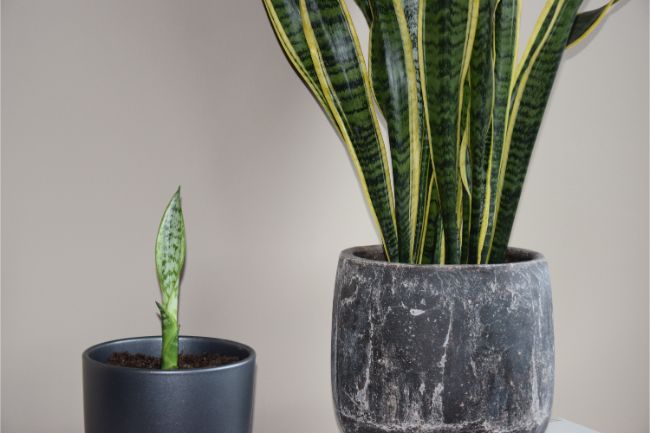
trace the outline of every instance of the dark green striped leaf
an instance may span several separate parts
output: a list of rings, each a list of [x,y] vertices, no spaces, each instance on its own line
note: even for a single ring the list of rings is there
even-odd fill
[[[485,197],[489,156],[489,148],[491,143],[490,122],[494,100],[494,69],[493,46],[494,26],[493,13],[495,0],[481,0],[479,10],[476,33],[470,66],[469,76],[470,106],[470,132],[469,147],[471,166],[471,211],[469,239],[464,242],[468,249],[468,263],[478,263],[480,259],[479,242],[480,230],[486,201]]]
[[[609,0],[607,4],[597,9],[580,13],[576,16],[569,36],[567,42],[567,46],[572,46],[578,43],[592,32],[598,25],[614,4],[618,3],[619,0]]]
[[[482,263],[486,262],[493,232],[494,218],[497,207],[497,196],[500,168],[503,164],[503,149],[510,106],[512,78],[517,47],[518,32],[519,2],[515,0],[501,0],[496,3],[494,26],[494,99],[491,126],[491,143],[489,154],[488,169],[485,194],[486,200],[483,210],[483,215],[479,235],[478,249]]]
[[[441,263],[440,246],[440,242],[443,236],[442,220],[440,214],[440,207],[438,195],[435,189],[435,179],[431,179],[429,190],[429,202],[426,208],[427,221],[424,226],[424,238],[420,248],[419,263],[424,264]]]
[[[556,9],[562,2],[559,0],[547,0],[545,6],[539,16],[533,32],[527,44],[522,60],[518,66],[515,75],[515,83],[510,93],[512,99],[516,93],[525,71],[529,69],[530,64],[533,60],[539,46],[546,37],[549,26],[554,22]],[[512,104],[509,108],[512,109]]]
[[[539,43],[527,68],[523,72],[520,85],[515,96],[509,134],[510,145],[499,207],[497,215],[493,243],[489,259],[491,263],[503,262],[523,185],[525,176],[530,158],[561,58],[577,12],[582,0],[559,0],[545,35]]]
[[[344,3],[339,0],[301,0],[300,5],[304,31],[318,78],[326,100],[344,136],[344,139],[360,179],[371,210],[380,230],[388,259],[392,261],[399,260],[398,248],[391,183],[386,152],[377,121],[371,96],[371,90],[357,37],[351,25],[349,14]]]
[[[414,256],[415,232],[419,193],[420,161],[420,146],[419,131],[420,123],[416,77],[409,34],[401,4],[398,0],[371,0],[373,21],[371,27],[371,47],[370,58],[372,83],[377,102],[385,117],[389,136],[395,197],[395,206],[400,262],[411,262]]]
[[[471,230],[471,216],[472,198],[463,187],[462,194],[462,231],[461,254],[461,263],[466,264],[468,263],[471,244],[469,241]]]
[[[419,61],[418,35],[419,11],[419,0],[402,0],[403,8],[411,41],[411,45],[413,50],[413,61],[415,66],[416,76],[416,82],[418,98],[418,109],[420,120],[419,134],[421,143],[420,148],[421,161],[420,172],[420,180],[416,229],[414,251],[421,251],[421,244],[424,240],[425,236],[425,229],[427,218],[426,210],[429,202],[429,187],[433,173],[433,168],[428,139],[426,120],[424,110]]]
[[[273,28],[277,38],[288,60],[324,111],[331,123],[338,129],[329,106],[326,102],[322,91],[320,87],[314,66],[304,34],[298,0],[263,0],[269,20]]]
[[[464,77],[471,50],[470,30],[475,21],[476,2],[472,0],[422,0],[423,4],[420,9],[421,41],[421,53],[420,66],[423,70],[423,91],[425,95],[428,125],[428,130],[440,200],[440,212],[443,220],[445,243],[445,260],[449,263],[460,263],[460,239],[457,206],[457,194],[459,182],[459,171],[460,123]]]
[[[427,135],[421,120],[420,137],[421,147],[420,158],[421,156],[420,179],[417,215],[415,233],[415,240],[414,251],[419,253],[422,249],[422,244],[425,240],[426,222],[428,218],[427,211],[430,199],[429,194],[430,191],[428,186],[432,181],[433,169]],[[422,121],[424,117],[421,113],[420,117]],[[437,194],[437,186],[436,191]]]
[[[414,50],[414,58],[417,59],[418,28],[419,0],[401,0],[409,32],[411,39],[411,43]]]

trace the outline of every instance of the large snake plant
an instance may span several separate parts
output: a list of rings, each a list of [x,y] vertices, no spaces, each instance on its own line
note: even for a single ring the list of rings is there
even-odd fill
[[[379,231],[388,261],[415,263],[503,263],[529,160],[563,51],[590,34],[617,0],[611,0],[599,9],[578,13],[582,0],[547,0],[521,59],[517,60],[521,0],[356,0],[370,28],[369,61],[367,67],[345,0],[263,0],[271,23],[284,52],[345,143],[361,183],[364,194]],[[387,124],[390,161],[379,123],[375,103]]]

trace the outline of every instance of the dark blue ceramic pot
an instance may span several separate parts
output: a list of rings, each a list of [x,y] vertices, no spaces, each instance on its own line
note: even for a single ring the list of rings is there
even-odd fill
[[[189,354],[215,353],[241,358],[238,362],[216,367],[169,371],[133,368],[110,365],[106,362],[113,352],[140,353],[151,356],[160,356],[161,337],[146,337],[125,339],[103,343],[87,349],[82,356],[85,433],[251,433],[252,426],[255,367],[255,353],[253,349],[240,343],[212,338],[181,336],[178,351]]]

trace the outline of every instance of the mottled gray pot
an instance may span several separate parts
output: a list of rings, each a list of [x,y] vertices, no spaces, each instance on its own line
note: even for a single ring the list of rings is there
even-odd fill
[[[551,293],[547,264],[541,254],[519,249],[509,249],[509,263],[496,265],[405,265],[385,262],[381,246],[350,248],[342,252],[339,261],[334,302],[332,344],[332,382],[336,413],[341,429],[346,433],[498,433],[540,433],[545,430],[551,411],[554,375],[554,350]]]
[[[99,344],[88,349],[82,354],[85,433],[250,433],[252,428],[255,364],[255,353],[252,348],[237,342],[213,338],[180,336],[179,351],[191,354],[214,353],[239,357],[240,361],[223,366],[182,370],[159,370],[132,368],[110,365],[105,362],[112,353],[125,351],[159,357],[161,347],[161,337],[146,337],[117,340]]]

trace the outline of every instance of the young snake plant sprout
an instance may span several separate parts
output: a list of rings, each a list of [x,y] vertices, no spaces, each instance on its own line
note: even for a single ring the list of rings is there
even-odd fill
[[[184,264],[186,247],[185,238],[185,228],[181,205],[180,186],[171,199],[163,215],[158,232],[155,249],[156,269],[162,298],[160,303],[156,302],[159,312],[162,328],[161,369],[166,370],[178,369],[178,349],[179,333],[178,314],[180,281]]]
[[[519,35],[519,22],[522,0],[356,0],[370,28],[369,58],[367,67],[345,0],[263,0],[271,23],[284,52],[344,142],[362,186],[362,190],[381,237],[387,260],[411,263],[503,263],[528,164],[563,52],[586,37],[599,23],[617,0],[611,0],[599,9],[578,13],[582,0],[547,0],[521,59],[517,59]],[[385,144],[377,119],[383,114],[388,130],[388,148]]]

